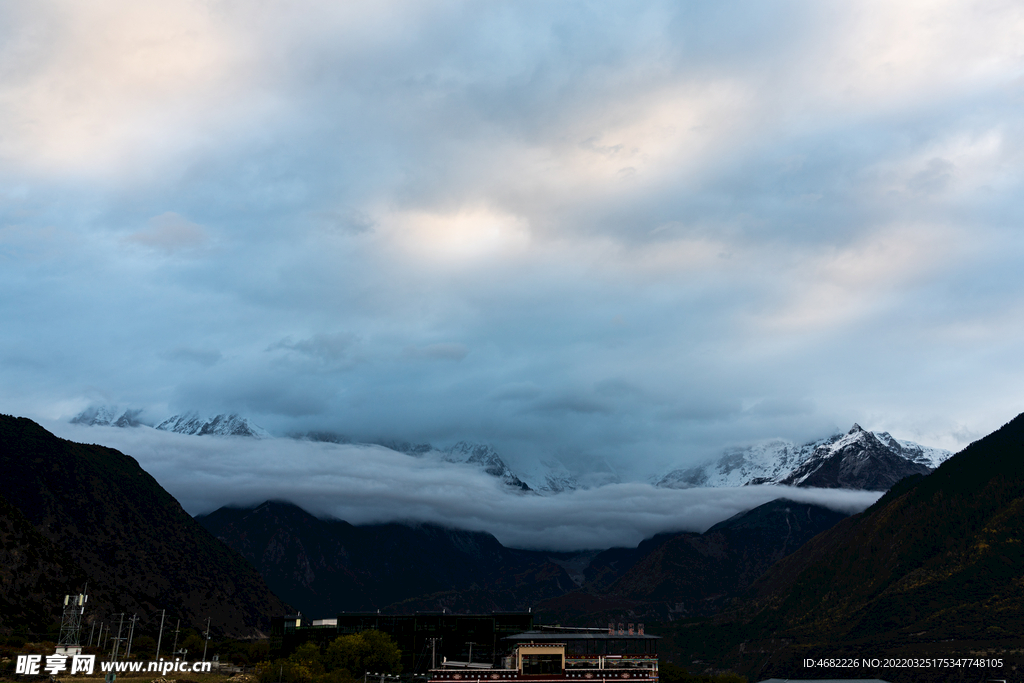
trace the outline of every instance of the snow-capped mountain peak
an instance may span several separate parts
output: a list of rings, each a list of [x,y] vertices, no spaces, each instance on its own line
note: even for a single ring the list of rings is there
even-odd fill
[[[220,414],[209,417],[202,417],[195,411],[185,413],[173,416],[156,425],[156,429],[171,432],[194,435],[243,436],[259,438],[267,438],[271,436],[266,430],[247,419],[236,414]]]
[[[143,411],[139,409],[122,409],[114,406],[102,405],[100,406],[90,406],[71,419],[70,423],[91,426],[135,427],[144,425],[140,418]]]
[[[910,460],[935,469],[953,454],[948,450],[925,446],[911,441],[894,439],[888,432],[873,432],[879,441],[895,452]]]
[[[953,454],[948,451],[922,446],[913,442],[897,440],[886,432],[872,433],[855,423],[851,430],[797,446],[786,440],[776,439],[740,448],[729,449],[718,459],[693,467],[676,469],[652,481],[656,486],[670,488],[742,486],[756,484],[784,484],[800,486],[850,486],[856,488],[883,489],[894,483],[891,479],[932,470]]]
[[[821,445],[835,442],[841,435],[836,435],[798,446],[787,440],[774,439],[749,446],[727,449],[719,459],[693,467],[677,469],[653,481],[656,486],[670,488],[713,487],[728,487],[754,484],[775,483],[801,464]]]

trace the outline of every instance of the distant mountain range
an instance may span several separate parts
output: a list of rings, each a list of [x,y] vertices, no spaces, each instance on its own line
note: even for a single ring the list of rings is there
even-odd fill
[[[242,554],[260,571],[274,591],[306,614],[330,616],[342,611],[382,610],[386,613],[403,613],[418,609],[477,611],[527,609],[540,600],[576,589],[573,579],[545,553],[504,548],[491,534],[447,528],[431,524],[379,524],[355,526],[341,520],[319,519],[291,503],[268,501],[252,509],[223,508],[195,519],[214,535]]]
[[[308,614],[331,615],[341,611],[372,610],[399,613],[421,610],[486,611],[539,608],[553,618],[603,619],[610,610],[670,619],[706,613],[750,584],[773,562],[797,549],[812,536],[843,518],[842,514],[811,505],[778,500],[722,522],[704,534],[668,533],[646,540],[637,547],[573,552],[532,551],[506,548],[490,534],[423,524],[382,524],[355,526],[339,520],[319,519],[290,503],[268,502],[250,509],[224,508],[193,520],[132,458],[109,448],[77,444],[56,438],[28,419],[0,417],[0,535],[5,571],[0,571],[0,630],[29,625],[37,630],[55,619],[60,596],[90,582],[92,619],[128,610],[150,619],[162,607],[194,626],[211,614],[216,630],[237,635],[265,630],[269,617],[296,607]],[[493,452],[466,444],[447,453],[454,462],[500,467]]]
[[[152,618],[163,609],[195,628],[211,617],[214,631],[243,638],[268,632],[271,618],[290,608],[271,593],[258,573],[238,554],[209,534],[131,457],[103,446],[79,444],[58,438],[28,419],[0,416],[0,569],[0,632],[18,628],[41,632],[59,619],[62,595],[78,593],[89,582],[88,622],[112,618],[115,613],[137,613],[152,626]]]
[[[845,435],[839,433],[800,445],[785,440],[772,440],[746,447],[727,450],[721,457],[698,466],[676,469],[650,480],[655,486],[667,488],[726,487],[762,484],[776,484],[809,487],[885,490],[904,477],[929,472],[950,456],[951,452],[895,438],[887,432],[870,432],[855,424]],[[377,444],[414,457],[471,466],[499,479],[513,490],[543,494],[556,494],[587,487],[562,464],[554,460],[538,462],[519,472],[509,465],[492,445],[461,441],[448,448],[438,448],[430,444],[378,440]],[[192,411],[173,416],[152,425],[155,429],[184,434],[272,438],[271,434],[247,418],[236,414],[219,414],[207,416]],[[70,421],[77,424],[123,427],[146,426],[141,410],[100,406],[88,408]],[[298,439],[339,443],[352,443],[347,437],[332,432],[314,431],[292,436]]]
[[[448,448],[438,448],[428,443],[414,443],[384,439],[379,439],[373,443],[413,457],[471,466],[499,479],[511,488],[519,491],[550,494],[585,488],[560,462],[552,461],[539,463],[525,472],[514,471],[502,458],[494,446],[461,441]],[[349,437],[328,431],[312,431],[291,435],[295,439],[343,444],[354,443]]]
[[[202,416],[196,410],[174,415],[155,424],[143,418],[144,411],[140,409],[105,406],[93,406],[84,410],[69,421],[73,424],[80,424],[88,426],[109,426],[122,428],[151,427],[163,431],[192,435],[238,436],[258,438],[272,438],[270,433],[250,420],[237,414],[219,414]]]
[[[718,459],[699,466],[673,470],[665,476],[652,480],[656,486],[670,488],[714,487],[774,484],[809,487],[886,490],[902,478],[916,474],[926,474],[950,457],[951,452],[896,439],[886,432],[870,432],[856,424],[845,434],[840,434],[799,445],[783,440],[774,440],[739,449],[730,449]]]
[[[603,623],[620,620],[625,616],[656,621],[670,621],[715,613],[746,589],[777,561],[795,551],[816,535],[843,520],[847,515],[820,506],[778,499],[736,515],[713,526],[704,533],[679,532],[659,534],[642,542],[635,548],[611,548],[591,558],[583,570],[584,578],[578,590],[541,603],[535,608],[565,623]]]
[[[600,621],[613,611],[639,617],[669,619],[710,613],[748,586],[776,561],[797,549],[813,536],[839,522],[846,515],[817,506],[778,499],[725,520],[702,534],[684,532],[660,534],[634,548],[614,548],[603,551],[549,552],[506,548],[490,534],[452,529],[429,524],[382,524],[355,526],[340,520],[319,519],[289,503],[269,501],[253,508],[224,508],[196,518],[207,530],[249,559],[277,594],[307,614],[329,616],[342,611],[380,610],[387,614],[442,610],[479,612],[534,609],[557,619]]]

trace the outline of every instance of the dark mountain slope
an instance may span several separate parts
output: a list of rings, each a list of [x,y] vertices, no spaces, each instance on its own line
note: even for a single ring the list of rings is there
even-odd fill
[[[504,548],[491,534],[456,530],[428,524],[406,525],[396,523],[356,526],[340,520],[321,520],[290,503],[268,501],[252,509],[224,508],[196,519],[209,531],[249,559],[275,591],[307,614],[331,615],[338,612],[384,609],[395,603],[404,603],[392,609],[513,609],[529,607],[532,600],[566,592],[576,586],[563,568],[550,560],[547,554]]]
[[[329,616],[339,612],[382,609],[385,613],[422,610],[485,611],[538,608],[558,619],[578,619],[617,610],[659,618],[708,613],[752,583],[769,566],[845,516],[821,507],[779,500],[740,514],[703,533],[660,534],[631,549],[618,548],[596,553],[548,553],[505,548],[490,534],[455,530],[428,524],[383,524],[355,526],[343,521],[319,519],[290,503],[268,501],[252,509],[222,508],[196,520],[248,559],[277,593],[308,615]]]
[[[45,537],[14,507],[0,496],[0,632],[22,629],[32,632],[36,632],[60,620],[62,595],[78,591],[86,581],[85,573],[74,560]]]
[[[762,633],[785,633],[819,642],[865,638],[877,640],[969,638],[988,639],[1016,636],[1024,629],[1024,503],[1024,416],[1019,416],[1004,427],[967,447],[926,477],[915,477],[901,482],[864,513],[841,523],[775,566],[758,584],[752,609],[760,611],[757,622]]]
[[[149,616],[163,608],[182,617],[183,623],[198,625],[211,615],[215,629],[242,636],[269,628],[269,617],[285,612],[288,607],[271,593],[256,571],[239,555],[208,534],[134,459],[108,447],[78,444],[58,438],[28,419],[0,415],[0,494],[50,543],[75,561],[89,580],[92,613],[129,611]],[[59,600],[63,593],[81,590],[72,568],[65,568],[73,584],[48,599]],[[51,552],[31,541],[25,551]]]
[[[649,602],[689,602],[686,612],[705,613],[722,598],[733,596],[748,586],[775,562],[797,549],[811,538],[844,518],[843,514],[818,506],[779,499],[739,514],[714,526],[702,534],[677,534],[672,539],[660,544],[608,589],[611,594]]]
[[[741,513],[712,527],[703,534],[689,533],[661,534],[642,542],[633,553],[620,552],[609,556],[627,567],[621,576],[605,589],[600,583],[607,580],[607,574],[595,572],[595,584],[584,585],[584,590],[543,603],[539,608],[556,616],[579,620],[590,612],[591,620],[597,622],[619,613],[627,613],[634,617],[661,620],[713,613],[749,586],[775,562],[794,551],[814,536],[838,523],[846,515],[822,507],[780,499]]]
[[[593,593],[604,593],[639,561],[653,552],[663,544],[678,536],[678,534],[663,533],[644,540],[635,548],[612,548],[601,552],[594,558],[584,572],[585,578],[584,590]]]

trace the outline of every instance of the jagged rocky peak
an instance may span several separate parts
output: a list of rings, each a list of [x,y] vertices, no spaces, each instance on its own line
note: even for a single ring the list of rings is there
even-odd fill
[[[247,418],[234,414],[218,414],[211,417],[203,417],[196,411],[175,415],[156,425],[156,429],[171,432],[192,435],[240,436],[259,438],[267,438],[271,435],[264,429]]]
[[[147,424],[140,418],[144,410],[131,408],[123,409],[113,406],[101,405],[88,407],[70,420],[71,423],[92,426],[111,426],[124,428],[141,426]]]
[[[855,423],[845,434],[841,432],[800,445],[779,439],[762,442],[748,447],[730,449],[717,459],[695,466],[677,469],[651,481],[658,487],[672,488],[742,486],[761,484],[781,484],[801,486],[857,488],[871,490],[885,490],[903,476],[929,472],[951,456],[952,452],[894,438],[887,432],[872,432]]]
[[[816,449],[808,459],[777,483],[787,485],[826,488],[840,488],[885,491],[902,478],[916,474],[929,474],[933,469],[927,465],[910,460],[884,443],[874,434],[854,425],[847,435],[831,444],[824,444]]]

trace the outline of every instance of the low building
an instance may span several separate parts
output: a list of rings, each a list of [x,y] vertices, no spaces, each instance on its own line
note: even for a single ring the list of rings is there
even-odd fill
[[[481,683],[493,681],[544,681],[548,683],[584,683],[588,681],[635,681],[639,683],[652,683],[658,680],[657,636],[645,635],[641,629],[637,634],[610,627],[607,631],[600,629],[568,629],[552,628],[513,635],[505,638],[509,651],[498,666],[479,664],[463,661],[444,661],[441,667],[430,670],[428,677],[429,683]]]
[[[312,642],[324,647],[338,637],[370,630],[378,630],[392,637],[403,654],[403,673],[424,673],[445,660],[463,661],[494,666],[507,652],[510,644],[503,642],[506,637],[531,631],[534,627],[533,616],[530,612],[495,612],[487,614],[457,614],[434,612],[420,612],[410,615],[386,615],[375,613],[340,613],[335,619],[307,620],[298,615],[272,619],[271,648],[276,656],[287,656],[303,643]]]

